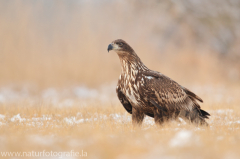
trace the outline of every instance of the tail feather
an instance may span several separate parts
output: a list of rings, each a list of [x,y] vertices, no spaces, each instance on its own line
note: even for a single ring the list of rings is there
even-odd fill
[[[204,126],[208,126],[208,123],[204,120],[209,117],[207,116],[210,115],[210,114],[203,110],[196,108],[191,111],[182,110],[179,115],[179,117],[181,117],[187,119],[191,122],[195,124]],[[202,114],[200,113],[203,112]]]
[[[203,125],[208,126],[208,123],[204,120],[209,117],[207,115],[207,114],[210,115],[210,114],[205,111],[200,109],[200,112],[199,109],[198,110],[197,108],[193,110],[190,114],[190,120],[194,123],[198,124],[199,125]],[[203,115],[202,113],[203,111]]]
[[[186,88],[184,87],[182,87],[186,94],[187,94],[194,104],[195,108],[190,114],[189,117],[190,115],[190,120],[195,123],[199,123],[201,125],[208,125],[206,121],[204,120],[207,119],[208,119],[210,115],[209,113],[201,109],[199,104],[198,104],[197,100],[201,102],[203,102],[203,100],[198,96]]]
[[[211,115],[207,112],[201,109],[200,108],[201,115],[203,118],[207,118],[208,119],[210,117],[207,117]]]

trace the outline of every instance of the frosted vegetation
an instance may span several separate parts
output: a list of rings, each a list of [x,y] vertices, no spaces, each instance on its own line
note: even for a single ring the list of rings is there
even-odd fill
[[[21,1],[15,0],[0,0],[0,153],[5,151],[12,152],[52,151],[61,152],[65,151],[88,152],[87,158],[110,158],[123,159],[127,158],[150,159],[170,159],[177,158],[184,159],[207,158],[236,159],[240,158],[240,84],[240,28],[240,0],[185,0],[165,1],[157,0],[153,1],[125,0],[27,0]],[[202,108],[211,114],[208,127],[197,127],[180,118],[176,121],[171,121],[161,126],[156,126],[152,118],[146,117],[141,128],[132,128],[131,117],[124,109],[117,98],[115,88],[121,70],[119,60],[116,54],[107,52],[108,43],[120,37],[127,41],[134,49],[145,64],[151,69],[161,72],[192,91],[203,99]],[[23,158],[25,157],[9,156],[5,158]],[[73,157],[66,157],[73,159],[78,157]]]
[[[198,154],[201,148],[201,156],[205,158],[210,158],[215,157],[226,158],[239,155],[237,148],[239,145],[240,117],[239,112],[239,100],[235,93],[230,91],[223,87],[199,86],[192,86],[189,88],[203,98],[205,103],[201,105],[211,114],[209,121],[209,127],[197,127],[188,123],[180,118],[176,121],[172,121],[159,127],[154,124],[154,120],[150,117],[146,117],[142,126],[140,129],[133,129],[131,121],[131,117],[123,108],[116,97],[115,92],[115,87],[112,83],[111,85],[104,85],[94,89],[84,86],[80,86],[62,89],[50,88],[40,91],[34,90],[34,87],[19,87],[9,86],[0,89],[0,137],[1,141],[0,146],[2,151],[14,151],[15,144],[20,144],[23,146],[17,148],[18,151],[32,150],[39,151],[43,149],[47,151],[65,151],[71,149],[79,152],[83,149],[88,152],[90,158],[116,158],[130,158],[134,157],[141,158],[155,158],[160,155],[166,158],[174,158],[177,156],[181,158],[191,158]],[[224,150],[220,152],[207,152],[213,147]],[[136,150],[136,154],[131,152]],[[3,145],[9,145],[8,147]]]

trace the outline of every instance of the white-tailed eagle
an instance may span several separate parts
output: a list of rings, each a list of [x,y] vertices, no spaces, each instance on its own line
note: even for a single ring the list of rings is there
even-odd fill
[[[198,125],[208,125],[205,120],[210,114],[200,108],[200,106],[197,101],[203,102],[202,99],[186,88],[180,85],[168,77],[156,71],[151,70],[145,66],[141,60],[135,52],[130,45],[129,45],[123,40],[119,39],[112,42],[108,47],[108,51],[113,50],[118,54],[120,61],[122,70],[118,82],[116,90],[118,98],[128,113],[132,114],[132,121],[134,125],[140,125],[143,120],[145,115],[147,115],[154,118],[156,124],[161,124],[168,120],[173,119],[177,119],[180,117],[189,120],[189,121]]]

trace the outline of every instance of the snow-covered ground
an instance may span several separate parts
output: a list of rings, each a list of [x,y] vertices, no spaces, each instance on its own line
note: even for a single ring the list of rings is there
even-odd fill
[[[39,103],[50,104],[51,106],[60,107],[83,106],[91,105],[91,103],[109,104],[113,105],[116,104],[120,104],[117,98],[115,90],[116,85],[114,81],[114,83],[107,85],[103,85],[97,88],[89,88],[85,86],[81,86],[71,87],[63,89],[54,88],[50,88],[40,91],[39,91],[32,86],[14,86],[0,87],[0,105],[5,104],[3,105],[14,103],[24,102],[31,106],[38,105]],[[117,122],[131,122],[131,118],[127,113],[123,114],[112,114],[108,115],[100,114],[95,113],[94,117],[90,118],[84,118],[80,111],[76,116],[66,117],[62,117],[62,121],[58,121],[60,117],[57,120],[50,116],[44,115],[41,117],[31,117],[31,118],[24,116],[21,114],[16,114],[13,116],[6,116],[0,113],[0,126],[8,124],[10,122],[15,122],[23,124],[27,124],[29,126],[39,126],[43,125],[43,122],[47,122],[53,126],[58,126],[58,124],[63,122],[69,125],[73,125],[80,124],[88,122],[96,122],[100,120],[107,120],[111,119]],[[200,86],[192,86],[190,89],[195,92],[200,96],[204,96],[208,104],[215,103],[215,104],[223,102],[226,103],[230,102],[236,98],[236,97],[229,94],[225,87]],[[235,112],[230,107],[229,109],[207,110],[212,116],[209,121],[210,124],[214,122],[219,122],[219,124],[240,124],[240,118],[234,117],[231,115]],[[154,122],[152,118],[146,117],[144,121],[144,125],[154,125]],[[220,118],[221,115],[227,120],[215,120]],[[180,123],[182,124],[186,123],[181,119],[179,119]]]
[[[100,114],[96,113],[91,116],[93,117],[88,118],[84,118],[82,114],[83,113],[78,112],[76,116],[72,116],[68,117],[62,116],[59,114],[54,114],[54,116],[48,115],[43,115],[40,117],[35,117],[36,115],[33,117],[24,117],[20,114],[18,114],[11,116],[6,116],[2,114],[0,114],[0,126],[5,125],[12,123],[19,124],[31,127],[39,127],[43,126],[52,127],[58,127],[63,126],[63,122],[64,123],[71,126],[74,125],[76,126],[85,123],[92,123],[97,122],[95,123],[103,122],[112,121],[116,123],[117,124],[131,123],[131,117],[127,112],[120,114],[122,113],[104,114]],[[236,124],[240,126],[240,117],[236,117],[232,118],[231,117],[233,113],[233,110],[229,109],[223,110],[224,109],[220,109],[218,110],[211,111],[209,112],[213,115],[212,116],[209,120],[210,128],[213,128],[217,126],[225,125],[229,125]],[[144,120],[143,127],[144,129],[148,129],[149,127],[154,126],[154,119],[146,116]],[[181,127],[181,125],[186,125],[186,123],[183,119],[179,118],[179,121],[171,121],[177,123],[178,126]],[[218,120],[219,118],[224,118],[219,122]],[[214,127],[210,125],[214,123]],[[178,130],[178,127],[173,129]],[[200,128],[196,128],[197,131]]]
[[[40,91],[34,87],[32,86],[12,86],[0,87],[0,104],[16,103],[21,102],[27,102],[33,105],[40,101],[46,103],[51,104],[51,105],[60,107],[65,106],[72,106],[77,103],[78,104],[85,105],[90,103],[91,102],[111,103],[114,104],[117,102],[117,97],[115,91],[116,84],[114,83],[115,84],[103,85],[101,86],[96,89],[83,86],[70,87],[62,89],[56,88],[48,88],[44,90]]]
[[[227,149],[221,154],[216,154],[210,158],[219,158],[221,155],[228,158],[238,157],[238,150],[233,150],[233,148],[238,146],[239,137],[238,133],[240,128],[239,101],[237,94],[240,94],[239,90],[229,91],[223,87],[215,87],[205,86],[188,88],[205,100],[201,105],[204,110],[208,111],[211,115],[208,120],[209,128],[192,126],[181,118],[177,121],[171,121],[167,124],[161,127],[157,127],[154,122],[153,118],[147,117],[144,120],[141,131],[137,131],[133,130],[131,116],[123,108],[117,109],[122,106],[117,98],[115,90],[116,84],[114,83],[109,85],[104,85],[97,88],[89,88],[85,86],[80,86],[65,88],[50,88],[40,91],[34,87],[18,87],[14,86],[0,87],[0,149],[6,151],[16,151],[15,145],[22,145],[16,147],[20,151],[27,150],[32,151],[33,149],[40,151],[44,150],[65,151],[71,149],[76,151],[80,148],[88,151],[90,157],[97,153],[97,158],[102,155],[102,158],[109,158],[104,155],[106,151],[108,155],[113,152],[119,155],[119,152],[124,152],[117,158],[160,158],[177,158],[181,152],[183,158],[194,158],[195,154],[204,151],[203,158],[206,153],[215,149]],[[134,156],[125,149],[127,144],[129,148],[129,152],[133,149],[137,151],[141,150],[141,154]]]
[[[79,86],[63,88],[48,88],[44,90],[39,91],[35,86],[28,85],[18,86],[10,86],[0,87],[0,104],[9,103],[15,103],[24,101],[28,101],[28,102],[33,104],[37,101],[38,103],[39,101],[49,103],[55,106],[73,106],[75,102],[81,101],[82,104],[92,101],[97,101],[103,103],[110,103],[114,104],[118,101],[115,90],[116,88],[116,81],[111,84],[106,84],[96,88],[89,88],[85,86]],[[190,87],[189,89],[201,97],[206,103],[206,100],[208,104],[219,103],[223,103],[221,102],[229,103],[236,99],[237,97],[233,95],[240,94],[240,90],[236,89],[235,92],[229,92],[227,88],[223,86],[214,87],[210,85],[199,86],[195,85]]]

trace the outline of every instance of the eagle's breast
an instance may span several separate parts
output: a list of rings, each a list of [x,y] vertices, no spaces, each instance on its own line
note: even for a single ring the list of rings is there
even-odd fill
[[[123,92],[130,102],[135,105],[139,105],[140,97],[138,90],[138,85],[139,85],[136,80],[137,74],[138,74],[138,70],[133,66],[131,65],[127,65],[127,64],[122,68],[122,72],[119,78],[119,86],[117,87],[121,87],[122,92]]]

